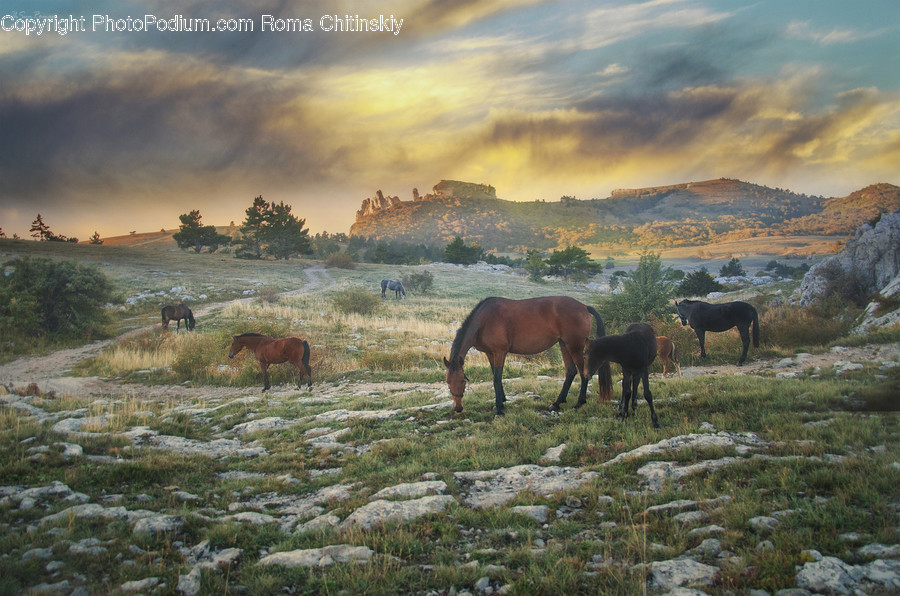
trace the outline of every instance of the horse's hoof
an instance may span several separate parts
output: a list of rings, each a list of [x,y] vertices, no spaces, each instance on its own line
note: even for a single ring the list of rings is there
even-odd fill
[[[505,414],[504,410],[500,409],[499,409],[497,410],[496,411],[496,416],[504,416]]]

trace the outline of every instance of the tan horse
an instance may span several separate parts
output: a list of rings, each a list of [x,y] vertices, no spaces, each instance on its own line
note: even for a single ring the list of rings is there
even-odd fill
[[[658,356],[662,362],[663,366],[663,371],[662,376],[665,377],[668,372],[669,364],[672,361],[674,370],[677,372],[678,377],[681,377],[680,364],[677,359],[675,342],[665,336],[656,336]]]
[[[264,392],[270,388],[268,368],[271,364],[290,362],[300,371],[300,380],[303,380],[304,372],[308,379],[308,390],[311,386],[310,351],[308,341],[292,337],[278,339],[255,333],[247,333],[237,336],[233,336],[233,342],[230,349],[229,358],[234,358],[245,346],[255,355],[264,377]],[[297,388],[301,388],[299,380]]]
[[[506,399],[502,383],[502,373],[507,354],[538,354],[559,343],[566,370],[562,391],[550,408],[556,412],[565,400],[576,373],[580,375],[582,381],[576,409],[586,402],[586,392],[590,377],[584,374],[584,350],[595,322],[598,336],[605,335],[605,326],[598,312],[594,309],[566,296],[552,296],[518,300],[496,297],[487,298],[478,303],[469,314],[458,331],[452,345],[449,360],[445,357],[446,377],[456,412],[462,412],[462,400],[467,380],[463,370],[464,359],[471,347],[486,353],[492,370],[496,413],[502,416]],[[599,369],[600,399],[609,399],[611,395],[611,378],[608,363]]]

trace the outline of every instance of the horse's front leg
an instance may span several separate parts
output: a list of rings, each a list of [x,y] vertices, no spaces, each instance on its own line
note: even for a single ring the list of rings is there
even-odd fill
[[[496,414],[501,416],[504,415],[504,404],[507,400],[505,394],[502,383],[502,375],[505,362],[506,353],[496,357],[490,353],[488,356],[492,371],[493,381],[493,386],[495,394],[495,406]]]
[[[623,421],[627,419],[628,406],[631,390],[632,383],[631,380],[631,375],[623,371],[622,392],[622,397],[619,404],[619,416]]]
[[[270,385],[269,381],[268,370],[269,364],[265,362],[260,361],[259,364],[263,374],[264,385],[263,392],[264,392],[270,389]]]
[[[705,349],[705,330],[694,330],[698,338],[701,351],[700,357],[703,358],[708,357]]]
[[[645,368],[642,374],[643,388],[645,400],[647,401],[650,410],[652,423],[655,428],[660,428],[653,404],[652,396],[649,385],[649,371]]]

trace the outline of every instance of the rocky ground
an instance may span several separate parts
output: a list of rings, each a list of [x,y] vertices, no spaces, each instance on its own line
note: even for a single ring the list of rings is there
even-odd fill
[[[270,457],[270,452],[256,437],[265,432],[281,432],[303,424],[303,440],[311,450],[359,455],[372,449],[374,444],[346,441],[354,421],[408,420],[422,410],[451,410],[445,384],[346,382],[316,385],[312,393],[299,396],[294,388],[280,387],[261,397],[258,388],[147,386],[66,375],[76,363],[101,351],[110,341],[0,365],[0,405],[51,431],[19,441],[26,457],[39,461],[50,452],[78,465],[119,465],[138,452],[172,452],[234,463],[233,469],[221,474],[223,480],[256,477],[270,486],[289,487],[298,481],[292,475],[241,471],[242,459]],[[707,421],[699,432],[676,436],[621,453],[602,464],[599,471],[559,465],[566,443],[550,448],[538,464],[453,473],[453,489],[435,473],[425,473],[419,481],[386,486],[366,497],[366,503],[341,516],[344,504],[361,493],[357,482],[334,482],[308,494],[274,490],[237,495],[224,510],[204,506],[207,495],[191,493],[191,486],[171,489],[178,506],[168,510],[140,508],[141,499],[108,494],[98,501],[58,480],[31,486],[0,485],[0,526],[4,531],[21,532],[42,545],[69,520],[95,519],[128,524],[134,537],[165,533],[177,536],[187,522],[275,525],[286,533],[316,532],[326,528],[367,530],[392,521],[412,520],[460,505],[475,510],[504,507],[523,492],[545,495],[570,492],[590,482],[610,466],[646,457],[637,471],[642,492],[650,494],[688,477],[705,474],[754,458],[763,461],[805,457],[769,455],[779,444],[751,432],[738,433],[719,430]],[[648,547],[666,558],[644,564],[648,591],[683,596],[714,590],[718,573],[744,565],[741,557],[723,546],[722,535],[739,531],[713,522],[730,496],[702,500],[678,499],[636,512],[638,516],[667,516],[686,529],[696,546],[684,552],[672,552],[666,545],[652,544]],[[209,540],[192,543],[177,540],[183,563],[175,586],[156,574],[108,588],[117,593],[201,593],[203,573],[224,573],[252,558],[261,566],[295,566],[321,568],[344,563],[364,564],[389,555],[350,543],[276,552],[210,548]],[[796,569],[796,587],[779,595],[900,593],[900,544],[874,543],[869,535],[849,533],[843,537],[852,562],[819,553],[812,544],[803,554],[804,564]],[[682,375],[773,375],[787,379],[814,369],[842,374],[874,361],[889,369],[900,363],[900,344],[835,349],[820,355],[801,354],[778,361],[754,361],[744,367],[724,366],[682,369]],[[87,594],[88,577],[64,562],[69,555],[99,556],[113,549],[131,554],[117,561],[123,566],[156,556],[134,543],[125,547],[90,538],[43,547],[35,546],[2,553],[2,558],[26,561],[37,558],[52,581],[35,582],[31,589],[38,593]],[[114,407],[124,400],[138,401],[149,409],[172,403],[168,416],[187,416],[198,426],[211,426],[212,438],[205,440],[161,433],[148,426],[119,427]],[[513,506],[511,510],[548,528],[557,520],[583,515],[589,505],[573,495],[562,505]],[[775,547],[764,536],[796,513],[790,509],[769,512],[748,521],[761,538],[756,547],[760,553]],[[266,409],[287,400],[327,406],[318,414],[295,418],[266,415]],[[512,592],[512,586],[494,581],[491,565],[484,564],[485,575],[466,590],[484,594]],[[83,443],[113,439],[127,442],[131,448],[114,455],[84,454]],[[406,393],[429,395],[428,404],[408,407],[380,407],[384,397]],[[248,408],[247,420],[228,426],[209,422],[217,412],[238,405]],[[90,407],[66,408],[64,400],[47,409],[47,395],[90,400]],[[586,573],[598,573],[621,562],[597,555],[588,564]],[[342,408],[348,396],[370,397],[371,409]],[[691,460],[689,454],[712,448],[731,454],[713,459]],[[304,472],[317,479],[341,476],[340,466]],[[603,495],[589,509],[601,511],[621,495]],[[535,550],[554,548],[551,536],[534,541]],[[599,532],[613,529],[617,523],[599,518],[596,525]],[[844,453],[826,453],[820,461],[841,462]],[[327,273],[314,274],[312,287],[327,283]],[[476,556],[466,563],[480,566]]]

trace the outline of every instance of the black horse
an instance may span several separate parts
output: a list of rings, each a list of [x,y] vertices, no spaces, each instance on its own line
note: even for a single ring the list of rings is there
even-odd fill
[[[397,299],[404,299],[406,296],[405,290],[401,282],[393,280],[383,279],[381,282],[381,292],[382,298],[386,298],[386,290],[393,290]]]
[[[651,326],[645,323],[632,323],[627,328],[625,333],[620,335],[609,335],[591,340],[586,348],[585,373],[587,378],[591,378],[605,361],[619,363],[623,371],[622,396],[619,406],[619,417],[623,420],[627,419],[629,398],[631,402],[632,416],[635,412],[639,382],[643,382],[643,393],[650,409],[652,425],[656,428],[660,428],[652,400],[652,396],[649,386],[649,367],[655,359],[657,354],[656,334]]]
[[[162,308],[161,315],[163,327],[167,330],[170,321],[175,320],[177,325],[175,330],[180,330],[180,322],[183,318],[185,321],[186,329],[190,331],[195,329],[195,320],[192,312],[187,306],[182,303],[172,305],[168,305]]]
[[[752,323],[753,333],[753,346],[759,348],[759,327],[758,314],[755,308],[746,302],[738,301],[716,304],[710,304],[706,302],[687,300],[675,303],[682,325],[690,325],[694,330],[698,338],[701,350],[701,357],[706,357],[705,344],[705,335],[706,331],[717,332],[723,332],[737,326],[742,341],[743,349],[738,363],[739,367],[745,362],[750,341],[750,328]]]

